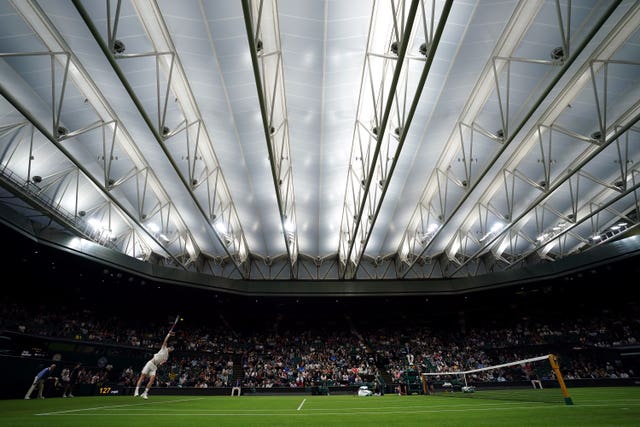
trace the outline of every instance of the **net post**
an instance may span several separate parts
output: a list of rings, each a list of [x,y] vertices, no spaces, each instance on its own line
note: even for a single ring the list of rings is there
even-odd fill
[[[561,388],[564,398],[565,403],[568,405],[573,405],[572,399],[569,394],[567,389],[562,375],[560,371],[556,356],[550,353],[549,358],[550,364],[556,376],[558,382]]]

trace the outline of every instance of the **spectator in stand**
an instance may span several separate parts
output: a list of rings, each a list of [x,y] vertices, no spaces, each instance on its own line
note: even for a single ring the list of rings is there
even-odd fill
[[[70,373],[69,378],[69,382],[65,386],[63,397],[66,395],[66,397],[74,397],[73,392],[75,387],[78,382],[81,371],[81,363],[78,362],[73,368]]]
[[[36,388],[38,388],[38,398],[42,399],[46,398],[43,395],[44,387],[46,380],[52,376],[53,371],[56,367],[56,364],[52,364],[38,372],[34,379],[32,384],[28,390],[26,394],[24,399],[29,400],[31,397],[31,395]]]
[[[68,367],[64,367],[62,371],[60,376],[63,386],[63,393],[62,397],[65,398],[67,397],[67,392],[69,388],[70,384],[70,370]]]
[[[133,397],[139,396],[139,390],[143,381],[148,378],[145,390],[140,396],[144,399],[148,399],[148,393],[155,380],[158,367],[163,364],[168,360],[169,354],[174,348],[168,346],[168,339],[176,334],[174,332],[170,331],[165,338],[159,351],[146,363],[141,372],[141,374],[137,382]]]
[[[122,373],[120,378],[120,382],[124,385],[126,386],[130,386],[134,384],[134,372],[131,366],[128,366]]]

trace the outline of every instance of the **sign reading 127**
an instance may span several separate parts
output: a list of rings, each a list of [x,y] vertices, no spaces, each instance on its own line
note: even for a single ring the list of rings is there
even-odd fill
[[[105,387],[99,387],[98,392],[99,395],[117,395],[119,394],[119,390],[108,386],[103,386]]]

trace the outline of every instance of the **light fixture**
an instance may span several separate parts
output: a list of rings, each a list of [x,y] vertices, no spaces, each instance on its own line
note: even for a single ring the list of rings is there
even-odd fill
[[[396,41],[395,41],[391,44],[390,49],[393,54],[398,55],[399,49],[399,43]]]
[[[565,57],[564,49],[561,45],[551,50],[550,55],[551,59],[555,61],[563,61]]]
[[[126,49],[126,47],[124,43],[120,40],[115,40],[113,46],[113,52],[117,54],[123,54]]]
[[[284,221],[284,228],[285,232],[290,233],[294,233],[295,231],[295,223],[292,221],[288,219]]]
[[[419,48],[419,52],[424,56],[427,56],[428,48],[427,50],[427,45],[426,43],[422,43]]]
[[[215,228],[217,232],[223,235],[226,235],[227,233],[228,228],[227,227],[222,221],[216,221],[214,225]]]
[[[57,138],[60,138],[66,135],[67,135],[68,131],[64,126],[58,126],[56,130],[56,134]]]

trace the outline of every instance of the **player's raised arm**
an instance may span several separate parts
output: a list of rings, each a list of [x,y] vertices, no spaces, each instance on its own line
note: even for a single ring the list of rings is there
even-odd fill
[[[165,338],[162,345],[163,347],[167,347],[168,346],[168,342],[169,338],[175,335],[175,332],[171,331],[169,331],[169,332]]]

